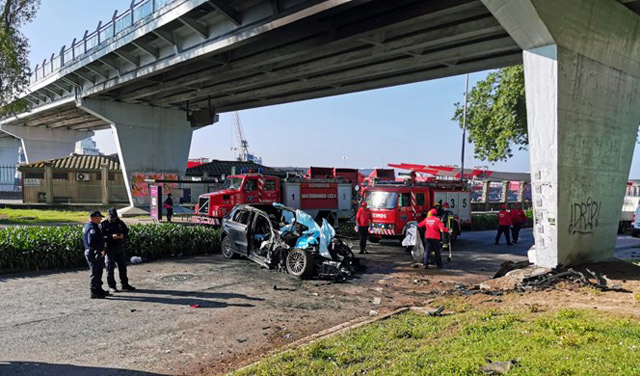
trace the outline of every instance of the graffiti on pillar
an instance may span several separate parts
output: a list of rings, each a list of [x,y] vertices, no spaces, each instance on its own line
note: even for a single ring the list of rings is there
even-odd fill
[[[568,230],[570,235],[579,234],[591,234],[598,225],[598,221],[601,207],[601,203],[596,201],[589,197],[586,201],[576,202],[572,203],[570,207],[570,222]]]

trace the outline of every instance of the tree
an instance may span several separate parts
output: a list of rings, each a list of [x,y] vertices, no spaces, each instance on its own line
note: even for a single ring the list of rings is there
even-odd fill
[[[523,65],[520,65],[497,70],[490,73],[485,80],[479,82],[473,87],[468,96],[467,113],[467,121],[468,141],[474,143],[474,153],[476,158],[493,162],[501,160],[505,161],[512,156],[512,146],[516,146],[520,150],[527,149],[528,141]],[[453,118],[462,128],[463,120],[463,103],[457,103]]]
[[[40,0],[0,0],[0,113],[0,117],[22,111],[27,107],[26,100],[15,100],[15,96],[26,88],[29,83],[29,62],[28,58],[29,48],[28,39],[20,32],[20,27],[33,20],[40,4]]]

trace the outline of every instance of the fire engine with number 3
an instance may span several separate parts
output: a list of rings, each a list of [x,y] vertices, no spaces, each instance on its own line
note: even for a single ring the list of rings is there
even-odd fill
[[[459,181],[443,180],[435,180],[423,182],[419,182],[413,177],[402,182],[392,182],[374,183],[363,190],[362,195],[372,213],[373,222],[370,228],[370,240],[376,242],[383,238],[396,239],[402,239],[405,234],[405,227],[407,223],[424,219],[427,212],[438,203],[443,207],[446,202],[449,207],[445,209],[453,213],[453,219],[445,223],[452,231],[452,240],[456,239],[461,233],[461,226],[471,224],[471,196],[467,184]]]

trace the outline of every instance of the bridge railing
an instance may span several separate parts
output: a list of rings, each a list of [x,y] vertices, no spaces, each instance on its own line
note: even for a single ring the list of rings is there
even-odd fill
[[[78,59],[91,52],[98,47],[118,37],[119,33],[125,30],[152,15],[164,7],[173,2],[179,0],[132,0],[130,8],[120,14],[116,10],[110,20],[105,24],[99,22],[97,28],[91,32],[87,30],[81,39],[74,39],[70,46],[63,46],[57,54],[52,54],[50,58],[37,65],[31,70],[30,83],[33,84],[60,70]]]

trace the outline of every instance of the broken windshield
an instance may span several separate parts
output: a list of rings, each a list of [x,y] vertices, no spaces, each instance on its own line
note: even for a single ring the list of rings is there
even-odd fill
[[[222,189],[235,190],[239,190],[242,184],[243,180],[243,178],[239,177],[236,177],[232,178],[227,178],[223,184]]]
[[[365,199],[367,204],[370,209],[394,209],[396,206],[398,194],[395,192],[375,191],[373,192],[368,192]]]

